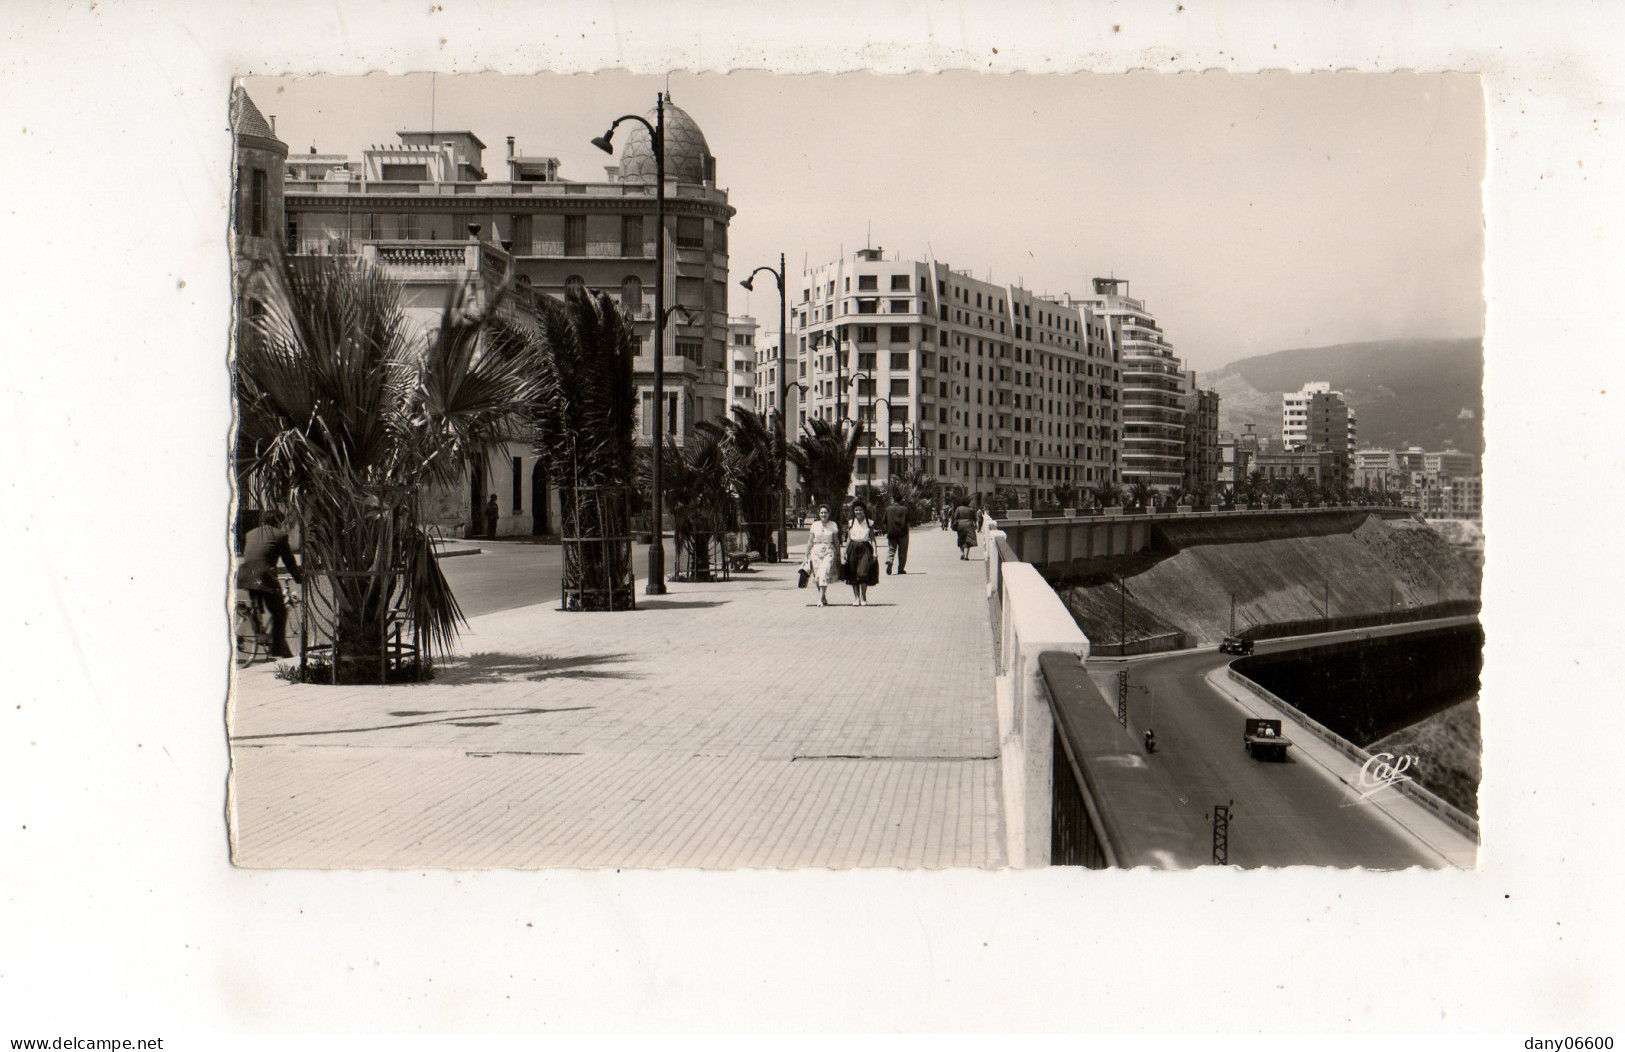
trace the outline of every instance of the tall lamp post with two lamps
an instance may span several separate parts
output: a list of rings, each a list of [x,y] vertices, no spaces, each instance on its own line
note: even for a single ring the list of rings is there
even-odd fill
[[[664,402],[663,379],[664,333],[667,316],[664,304],[665,264],[665,140],[664,109],[666,99],[663,93],[657,93],[656,120],[652,124],[640,115],[624,115],[614,120],[604,135],[591,140],[592,145],[609,154],[613,154],[612,138],[617,126],[629,120],[642,124],[650,134],[651,148],[656,164],[656,212],[657,216],[655,309],[656,327],[653,352],[653,404],[651,446],[652,530],[646,595],[658,595],[667,593],[664,568],[662,486],[661,466],[664,434]]]
[[[787,531],[785,520],[788,508],[788,485],[785,453],[783,447],[789,444],[789,424],[785,409],[788,381],[787,366],[786,297],[784,256],[781,252],[778,269],[761,265],[739,283],[746,291],[752,291],[755,274],[765,271],[774,277],[780,301],[778,372],[779,376],[777,407],[780,419],[783,446],[781,446],[778,465],[782,496],[777,534],[779,556],[786,559]]]

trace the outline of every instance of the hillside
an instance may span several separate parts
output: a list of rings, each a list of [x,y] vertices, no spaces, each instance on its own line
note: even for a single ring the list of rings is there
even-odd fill
[[[1328,590],[1332,615],[1372,613],[1454,599],[1476,598],[1479,588],[1478,571],[1433,530],[1408,520],[1387,521],[1372,515],[1350,532],[1259,539],[1243,543],[1181,543],[1177,550],[1153,559],[1124,560],[1121,572],[1127,577],[1128,595],[1123,597],[1109,574],[1101,573],[1065,590],[1067,602],[1086,635],[1104,642],[1115,641],[1119,633],[1118,617],[1126,613],[1130,637],[1182,630],[1189,645],[1213,644],[1230,631],[1230,598],[1235,597],[1236,627],[1321,618]]]
[[[1251,422],[1258,433],[1280,439],[1280,394],[1299,389],[1306,381],[1325,380],[1344,393],[1357,415],[1360,446],[1420,446],[1429,450],[1452,448],[1482,454],[1483,372],[1482,340],[1474,339],[1450,340],[1396,340],[1287,350],[1245,359],[1197,376],[1199,385],[1220,393],[1220,429],[1242,433]]]

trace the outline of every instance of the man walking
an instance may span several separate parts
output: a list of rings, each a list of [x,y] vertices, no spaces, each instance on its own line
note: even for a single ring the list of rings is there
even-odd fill
[[[891,573],[895,561],[898,574],[906,574],[906,565],[909,541],[908,507],[900,501],[889,505],[883,513],[883,524],[888,541],[888,553],[886,567],[887,574]]]

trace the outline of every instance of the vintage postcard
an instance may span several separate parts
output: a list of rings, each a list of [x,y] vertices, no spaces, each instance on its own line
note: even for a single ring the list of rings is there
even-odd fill
[[[231,85],[236,656],[229,715],[231,858],[248,868],[589,868],[1476,867],[1478,838],[1485,107],[1477,76],[1418,73],[840,76],[720,75],[245,77]]]

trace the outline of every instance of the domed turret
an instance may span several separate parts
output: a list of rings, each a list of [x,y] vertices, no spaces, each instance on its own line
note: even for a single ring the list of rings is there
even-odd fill
[[[715,160],[709,149],[703,132],[687,113],[668,101],[665,106],[666,175],[668,179],[686,183],[715,182]],[[653,184],[656,178],[656,164],[648,131],[640,123],[629,121],[621,126],[628,133],[621,151],[620,175],[623,182]],[[653,125],[657,113],[651,109],[645,116]]]

